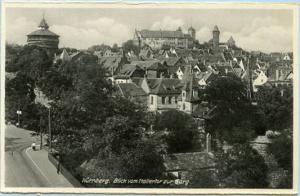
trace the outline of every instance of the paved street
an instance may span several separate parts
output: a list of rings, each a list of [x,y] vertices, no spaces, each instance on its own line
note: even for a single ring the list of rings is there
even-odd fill
[[[6,127],[5,138],[5,186],[8,187],[73,187],[64,176],[56,173],[56,169],[50,162],[47,157],[47,151],[43,150],[33,151],[30,147],[33,141],[39,144],[36,138],[31,136],[31,131],[26,130],[18,128],[10,125]]]

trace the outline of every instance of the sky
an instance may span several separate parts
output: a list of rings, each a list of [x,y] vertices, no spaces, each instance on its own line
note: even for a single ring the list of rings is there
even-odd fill
[[[139,30],[143,29],[160,30],[175,30],[180,26],[185,33],[191,25],[196,29],[196,38],[202,43],[211,39],[212,35],[211,31],[216,24],[219,28],[220,32],[220,42],[226,42],[231,35],[236,42],[237,46],[249,51],[276,52],[290,52],[293,48],[293,14],[292,10],[284,9],[202,9],[174,8],[170,9],[162,8],[136,8],[132,9],[128,8],[124,9],[116,8],[6,8],[5,28],[6,34],[6,41],[9,43],[26,44],[26,35],[35,30],[44,15],[50,27],[49,29],[60,36],[60,40],[59,47],[70,47],[80,49],[85,49],[93,45],[105,43],[111,45],[115,43],[119,45],[128,40],[133,38],[135,29]]]

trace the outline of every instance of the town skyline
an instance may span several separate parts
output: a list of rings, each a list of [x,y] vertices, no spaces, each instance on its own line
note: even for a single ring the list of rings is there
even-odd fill
[[[289,52],[293,51],[293,14],[287,10],[199,10],[192,10],[188,12],[175,10],[169,10],[159,11],[155,9],[96,9],[89,10],[72,8],[61,12],[61,9],[39,8],[7,8],[6,21],[6,34],[8,42],[24,45],[26,42],[26,35],[36,29],[41,19],[44,15],[50,26],[50,30],[60,35],[60,43],[59,47],[68,47],[80,49],[86,49],[92,45],[103,44],[113,45],[115,42],[119,45],[128,40],[133,38],[135,30],[147,29],[154,30],[175,30],[180,26],[185,33],[191,25],[196,31],[196,38],[200,43],[207,42],[211,39],[211,32],[215,24],[220,28],[220,42],[226,42],[232,36],[236,42],[237,46],[249,51],[260,51],[268,53],[273,52]],[[80,41],[83,37],[85,41]]]

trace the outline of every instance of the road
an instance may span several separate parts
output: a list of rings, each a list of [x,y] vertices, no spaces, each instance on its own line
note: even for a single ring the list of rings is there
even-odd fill
[[[47,152],[44,150],[37,151],[33,151],[30,147],[33,142],[35,142],[38,144],[36,137],[31,137],[31,131],[26,130],[18,128],[10,125],[6,126],[5,135],[5,186],[8,187],[72,187],[72,185],[65,179],[63,175],[59,175],[56,173],[56,169],[50,162],[47,158]]]

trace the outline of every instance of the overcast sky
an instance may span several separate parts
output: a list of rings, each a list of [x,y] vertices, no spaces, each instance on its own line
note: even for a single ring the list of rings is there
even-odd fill
[[[259,10],[250,9],[244,10],[206,9],[122,9],[108,8],[104,9],[54,8],[6,8],[6,40],[11,43],[25,44],[27,34],[37,29],[37,27],[44,13],[51,30],[61,36],[59,47],[72,47],[80,49],[85,49],[92,45],[104,43],[112,45],[113,43],[121,44],[125,41],[133,38],[134,29],[175,30],[180,26],[185,32],[191,24],[196,30],[196,36],[200,43],[207,41],[212,37],[211,32],[215,24],[218,25],[220,32],[220,41],[225,43],[231,35],[235,40],[237,45],[247,50],[259,50],[265,52],[283,52],[292,51],[293,36],[293,14],[291,10]]]

